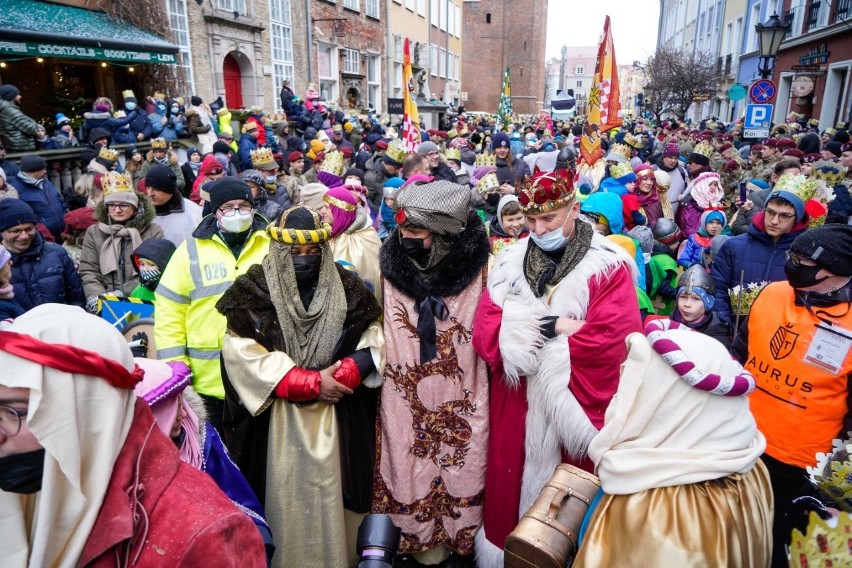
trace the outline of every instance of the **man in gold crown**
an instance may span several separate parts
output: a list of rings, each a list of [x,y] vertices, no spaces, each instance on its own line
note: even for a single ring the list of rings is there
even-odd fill
[[[252,168],[260,172],[264,179],[263,188],[267,195],[268,199],[274,202],[283,210],[289,208],[292,203],[290,195],[284,185],[278,185],[278,178],[279,166],[274,158],[272,152],[269,148],[260,148],[250,152],[252,165]]]
[[[563,170],[533,176],[521,190],[519,198],[531,235],[503,249],[488,275],[488,287],[477,308],[473,339],[474,348],[491,368],[490,398],[491,418],[485,490],[484,525],[477,535],[477,564],[486,567],[503,565],[502,545],[560,462],[568,462],[592,472],[587,450],[589,443],[603,425],[605,412],[619,384],[619,367],[627,353],[625,339],[630,333],[642,331],[634,285],[635,264],[625,251],[596,233],[591,225],[578,219],[580,203],[576,200],[572,174]]]
[[[151,140],[151,150],[148,154],[140,170],[141,177],[145,177],[150,169],[155,164],[160,164],[170,168],[175,173],[177,188],[179,193],[184,194],[185,180],[178,161],[178,155],[170,148],[170,143],[163,138],[155,138]]]

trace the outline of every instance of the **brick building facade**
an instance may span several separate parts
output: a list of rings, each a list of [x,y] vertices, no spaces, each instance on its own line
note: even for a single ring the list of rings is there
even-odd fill
[[[503,71],[506,67],[510,68],[512,102],[514,111],[518,113],[536,113],[544,107],[546,65],[545,48],[548,0],[489,0],[471,1],[464,2],[463,15],[464,28],[462,58],[462,91],[467,92],[466,110],[496,112],[501,91]]]

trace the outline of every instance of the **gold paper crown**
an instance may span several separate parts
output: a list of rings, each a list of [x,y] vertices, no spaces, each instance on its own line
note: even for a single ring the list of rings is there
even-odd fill
[[[394,138],[389,144],[387,149],[385,153],[389,159],[399,163],[403,162],[407,153],[402,141]]]
[[[126,117],[126,113],[122,110],[117,110],[117,111],[113,113],[113,118],[115,118],[117,119]]]
[[[100,159],[112,162],[118,161],[118,152],[114,150],[110,149],[106,147],[101,147],[98,156]]]
[[[811,483],[820,489],[832,502],[838,508],[847,512],[852,512],[852,440],[843,441],[835,438],[830,454],[820,453],[816,454],[817,462],[816,467],[806,467]],[[852,533],[848,536],[852,539]]]
[[[151,140],[151,149],[167,149],[168,144],[166,140],[162,137],[158,137]]]
[[[457,148],[448,148],[444,153],[445,158],[448,160],[452,160],[461,161],[461,150]]]
[[[458,132],[455,128],[451,128],[448,132],[448,139],[453,139],[457,137],[458,136]]]
[[[394,139],[396,139],[398,136],[396,129],[392,127],[388,127],[385,134],[387,138]]]
[[[164,93],[160,91],[155,91],[153,95],[153,98],[156,99],[165,100],[165,98],[166,98]]]
[[[777,181],[772,190],[772,194],[776,191],[785,191],[796,195],[803,203],[807,203],[815,194],[818,188],[816,180],[800,174],[790,173],[784,173]]]
[[[809,522],[804,536],[797,528],[793,530],[790,548],[791,556],[795,566],[832,567],[849,566],[850,550],[850,545],[849,541],[852,536],[852,516],[846,512],[839,512],[836,525],[832,526],[813,510],[809,515]]]
[[[763,281],[759,283],[750,283],[741,287],[737,286],[728,290],[730,301],[734,314],[738,313],[742,316],[748,315],[752,305],[761,291],[769,282]]]
[[[623,156],[626,160],[630,161],[632,154],[632,149],[628,145],[621,143],[615,143],[610,146],[609,153],[617,154]]]
[[[131,98],[129,97],[135,98],[135,93],[131,90],[125,90],[123,91],[122,92],[122,98],[124,99]]]
[[[345,168],[343,159],[343,155],[340,151],[334,151],[327,152],[322,163],[318,171],[323,171],[338,177],[338,178],[342,178]]]
[[[837,122],[835,126],[835,129],[838,130],[846,130],[847,128],[847,123],[845,122]]]
[[[111,171],[101,177],[101,182],[104,197],[117,193],[135,193],[132,186],[132,179],[130,175],[126,173],[120,173]]]
[[[496,156],[488,152],[484,152],[476,156],[475,161],[475,167],[492,166],[496,166]]]
[[[633,169],[629,162],[620,163],[614,163],[614,164],[610,166],[610,173],[611,177],[617,179],[626,176],[631,173],[633,173]]]
[[[477,184],[477,189],[478,193],[483,194],[493,190],[499,189],[500,183],[495,173],[489,173],[480,178]]]
[[[705,141],[702,141],[696,144],[692,152],[698,154],[702,155],[708,158],[708,159],[712,157],[715,151],[711,144],[710,144]]]
[[[271,166],[278,167],[274,159],[272,152],[269,148],[262,147],[256,150],[250,151],[251,160],[253,167],[263,169],[264,166]]]
[[[551,172],[539,172],[527,178],[522,186],[519,196],[519,202],[522,210],[526,215],[547,213],[568,205],[574,197],[575,191],[572,174],[565,170],[558,170]]]
[[[639,148],[641,144],[639,139],[629,132],[624,135],[623,142],[633,148]]]
[[[824,160],[820,160],[812,164],[812,172],[811,177],[825,182],[828,187],[832,188],[840,184],[847,174],[848,169],[840,164]]]

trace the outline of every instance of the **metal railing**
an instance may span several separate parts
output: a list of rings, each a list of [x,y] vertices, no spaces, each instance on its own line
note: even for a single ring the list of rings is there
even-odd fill
[[[834,4],[830,16],[830,23],[834,23],[846,19],[850,16],[850,0],[834,0]]]
[[[820,10],[822,6],[821,0],[813,1],[808,8],[804,31],[809,32],[814,30],[819,26],[820,14]]]

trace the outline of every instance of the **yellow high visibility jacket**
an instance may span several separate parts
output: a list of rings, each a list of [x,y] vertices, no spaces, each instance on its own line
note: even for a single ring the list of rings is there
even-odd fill
[[[166,361],[184,361],[193,372],[192,386],[200,394],[221,399],[225,397],[220,368],[220,352],[226,329],[226,318],[215,309],[216,303],[239,275],[244,273],[253,265],[261,262],[268,253],[270,240],[265,228],[268,222],[256,214],[251,234],[237,259],[216,230],[216,218],[211,215],[202,220],[195,232],[179,246],[169,262],[156,290],[155,340],[158,359]]]

